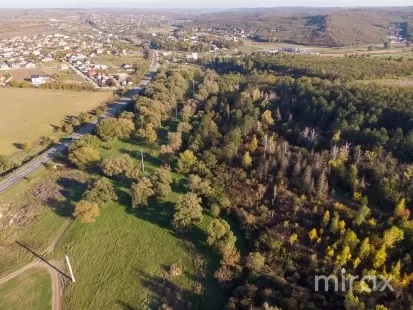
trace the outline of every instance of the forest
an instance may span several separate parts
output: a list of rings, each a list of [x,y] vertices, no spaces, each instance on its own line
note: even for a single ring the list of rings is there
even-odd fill
[[[324,74],[282,74],[292,67],[299,68],[303,62],[299,57],[292,58],[281,73],[277,69],[279,59],[254,55],[244,59],[212,60],[206,72],[183,69],[161,69],[142,95],[137,97],[133,109],[98,125],[97,135],[103,142],[130,137],[149,142],[158,141],[165,124],[175,122],[160,148],[160,158],[166,166],[156,170],[150,178],[140,176],[139,168],[133,168],[127,155],[100,161],[96,146],[99,140],[96,136],[88,136],[72,144],[69,153],[69,161],[81,169],[96,165],[107,178],[126,176],[133,179],[130,191],[131,207],[144,209],[152,197],[165,197],[170,190],[171,181],[170,170],[184,175],[188,192],[179,199],[170,220],[176,231],[190,233],[205,212],[214,217],[206,233],[205,242],[222,257],[214,276],[228,297],[225,309],[412,309],[412,268],[413,224],[411,209],[413,196],[412,131],[411,118],[413,93],[409,89],[356,83],[356,68],[364,68],[368,76],[379,75],[377,64],[366,58],[342,60],[343,74],[349,76],[348,80],[337,78],[327,73],[335,67],[326,59]],[[96,203],[116,197],[110,184],[104,178],[84,195],[84,199],[76,205],[74,217],[89,223],[100,214]],[[391,279],[392,291],[373,281],[353,281],[351,290],[334,290],[333,282],[317,291],[315,279],[320,275],[340,275],[344,267],[347,276],[366,276]],[[165,300],[162,309],[191,309],[178,301]],[[394,76],[407,73],[392,60]],[[315,58],[307,67],[310,71],[322,62]],[[236,223],[236,227],[228,225],[229,218]],[[240,238],[246,248],[239,248]]]

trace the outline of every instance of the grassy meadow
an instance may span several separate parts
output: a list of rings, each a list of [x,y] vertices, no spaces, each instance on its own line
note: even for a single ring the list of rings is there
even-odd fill
[[[33,268],[13,279],[1,285],[0,286],[0,309],[27,310],[47,310],[51,309],[51,300],[52,296],[51,289],[51,279],[49,273],[45,270],[38,268]]]
[[[1,154],[6,155],[10,155],[18,150],[21,143],[27,142],[32,143],[44,136],[50,135],[53,131],[53,126],[59,125],[67,116],[75,116],[82,112],[85,112],[98,106],[102,103],[112,98],[112,94],[107,92],[81,92],[50,90],[32,89],[5,88],[0,88],[0,146]]]

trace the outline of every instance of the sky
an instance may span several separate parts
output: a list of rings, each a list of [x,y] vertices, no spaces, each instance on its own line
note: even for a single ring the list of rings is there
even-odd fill
[[[82,1],[76,0],[15,0],[11,1],[7,0],[0,0],[0,8],[98,8],[106,7],[129,8],[235,8],[258,7],[298,6],[317,7],[342,7],[365,6],[413,6],[412,0],[318,0],[261,0],[248,1],[246,0],[197,0],[193,1],[183,0],[84,0]]]

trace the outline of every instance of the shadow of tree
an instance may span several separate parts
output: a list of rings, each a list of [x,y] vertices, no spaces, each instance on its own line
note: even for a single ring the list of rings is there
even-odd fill
[[[61,177],[56,180],[57,184],[63,188],[60,191],[61,195],[65,197],[68,200],[75,200],[75,201],[80,199],[84,191],[86,191],[89,185],[85,182],[80,181],[76,179],[67,177]]]
[[[160,309],[163,303],[174,309],[186,310],[193,309],[193,304],[197,297],[196,294],[189,290],[180,287],[168,279],[158,276],[152,276],[148,274],[143,272],[137,271],[138,276],[141,283],[149,290],[150,294],[147,306],[151,309]]]
[[[151,199],[147,207],[135,208],[127,207],[126,211],[141,219],[156,225],[164,229],[177,238],[184,241],[182,245],[186,250],[192,252],[194,256],[197,254],[204,260],[205,270],[197,270],[197,276],[191,276],[192,280],[202,283],[202,300],[208,301],[211,298],[216,298],[213,304],[222,307],[225,300],[222,300],[222,290],[214,276],[219,267],[220,257],[206,242],[206,234],[199,226],[192,226],[186,231],[182,232],[178,231],[173,228],[172,221],[174,210],[174,203],[167,201],[160,201],[155,199]],[[208,309],[208,306],[203,306],[202,309]],[[130,199],[128,196],[129,202],[128,206],[130,206]],[[207,301],[205,304],[210,305]]]
[[[23,143],[21,143],[15,142],[17,143],[13,143],[13,146],[20,150],[25,150],[25,147]]]
[[[55,197],[51,197],[47,198],[45,202],[47,206],[51,208],[59,215],[63,217],[67,217],[71,218],[74,211],[74,202],[79,201],[81,198],[83,193],[87,190],[88,186],[86,182],[80,181],[74,178],[66,177],[61,177],[56,180],[56,184],[60,187],[59,192],[65,199],[58,199]]]

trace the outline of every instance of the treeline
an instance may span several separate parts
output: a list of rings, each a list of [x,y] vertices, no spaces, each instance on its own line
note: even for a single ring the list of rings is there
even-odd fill
[[[166,38],[156,38],[151,40],[152,47],[155,49],[171,51],[175,51],[198,52],[207,52],[211,50],[211,48],[209,44],[202,42],[192,43],[188,41],[177,41]]]
[[[278,53],[274,55],[257,54],[238,59],[216,59],[210,64],[213,68],[221,72],[236,71],[244,73],[250,72],[250,69],[271,71],[279,75],[288,75],[294,77],[308,76],[329,79],[354,80],[365,80],[391,78],[401,77],[410,75],[413,69],[413,60],[405,58],[393,59],[385,59],[377,57],[353,57],[339,58],[319,57],[315,55],[293,55],[285,53]]]
[[[63,90],[84,91],[95,91],[96,89],[91,85],[87,83],[77,84],[60,82],[46,83],[36,86],[29,82],[23,81],[17,81],[13,80],[8,83],[8,86],[12,87],[21,88],[39,88],[44,89]]]

